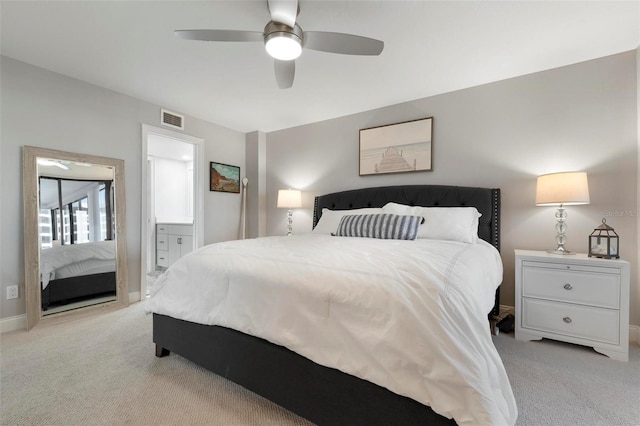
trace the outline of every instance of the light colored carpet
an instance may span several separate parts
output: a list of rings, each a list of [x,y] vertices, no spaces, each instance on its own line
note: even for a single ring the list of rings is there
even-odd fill
[[[155,357],[151,336],[151,317],[144,314],[143,305],[138,303],[126,309],[90,318],[52,326],[39,327],[28,333],[23,331],[3,334],[0,338],[0,425],[282,425],[305,425],[309,423],[274,404],[175,355],[160,359]],[[509,375],[520,412],[518,425],[635,425],[640,425],[640,349],[632,346],[629,363],[613,361],[587,348],[549,341],[535,342],[516,342],[510,334],[493,337]]]
[[[241,387],[173,354],[162,359],[155,357],[152,339],[152,316],[144,314],[143,303],[138,303],[126,309],[86,319],[53,326],[37,327],[33,331],[5,333],[1,337],[0,425],[263,425],[309,425],[306,421]]]
[[[630,358],[628,363],[613,360],[587,347],[544,339],[540,341],[523,342],[514,340],[513,334],[494,336],[494,343],[502,359],[509,377],[519,410],[518,425],[529,426],[554,425],[607,426],[640,426],[640,347],[633,344],[630,348]]]

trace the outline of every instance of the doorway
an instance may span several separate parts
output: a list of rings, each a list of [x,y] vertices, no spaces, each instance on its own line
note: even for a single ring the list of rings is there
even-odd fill
[[[203,140],[168,130],[143,124],[142,181],[142,191],[146,196],[142,203],[141,246],[141,289],[140,300],[144,300],[149,294],[157,277],[181,256],[202,245],[203,237],[203,207],[201,194],[204,183],[202,161]]]

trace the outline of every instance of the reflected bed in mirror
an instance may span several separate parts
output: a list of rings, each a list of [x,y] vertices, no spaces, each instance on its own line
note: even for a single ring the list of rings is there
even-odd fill
[[[128,305],[128,288],[127,284],[124,190],[124,164],[122,160],[24,146],[23,152],[25,239],[25,279],[27,294],[27,320],[29,329],[42,319],[86,311],[97,307],[116,308]]]

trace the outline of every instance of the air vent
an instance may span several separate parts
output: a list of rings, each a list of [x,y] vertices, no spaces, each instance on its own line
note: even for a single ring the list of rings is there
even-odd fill
[[[162,124],[170,127],[179,129],[184,130],[184,116],[176,113],[161,109],[161,122]]]

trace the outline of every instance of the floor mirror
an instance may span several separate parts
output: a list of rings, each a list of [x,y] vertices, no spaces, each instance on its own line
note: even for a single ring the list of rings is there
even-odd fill
[[[95,312],[98,308],[115,309],[128,305],[124,170],[124,161],[118,159],[27,146],[23,148],[23,180],[25,279],[28,331],[41,321]]]

